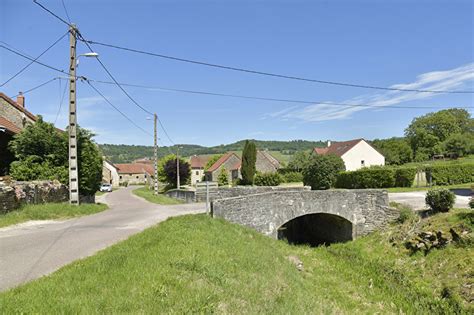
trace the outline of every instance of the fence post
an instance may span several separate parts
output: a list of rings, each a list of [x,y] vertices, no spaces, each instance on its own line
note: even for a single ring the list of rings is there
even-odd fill
[[[210,182],[206,181],[206,214],[209,214],[210,213],[209,208],[209,183]]]

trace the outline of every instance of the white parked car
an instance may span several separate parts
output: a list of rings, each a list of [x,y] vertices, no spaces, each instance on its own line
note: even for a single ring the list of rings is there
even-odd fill
[[[112,186],[113,185],[109,184],[103,183],[105,184],[102,184],[99,190],[102,192],[112,192]]]

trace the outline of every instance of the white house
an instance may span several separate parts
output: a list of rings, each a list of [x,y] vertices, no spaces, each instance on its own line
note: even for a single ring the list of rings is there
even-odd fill
[[[205,166],[209,160],[212,156],[213,155],[195,155],[190,158],[191,174],[191,185],[195,187],[196,183],[201,182],[204,175],[204,170]]]
[[[332,142],[328,141],[328,146],[325,148],[315,148],[313,153],[322,155],[329,154],[334,154],[340,156],[344,162],[347,171],[353,171],[365,167],[385,165],[385,157],[367,142],[363,139],[357,139],[353,140],[340,142]]]
[[[117,167],[109,161],[104,158],[103,160],[103,164],[102,177],[103,177],[102,182],[111,184],[114,187],[118,187],[120,181]]]

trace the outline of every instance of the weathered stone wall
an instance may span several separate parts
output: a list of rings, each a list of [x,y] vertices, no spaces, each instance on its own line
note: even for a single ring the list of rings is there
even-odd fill
[[[171,189],[173,190],[168,190],[166,193],[167,196],[172,198],[182,200],[186,202],[187,203],[191,203],[195,202],[195,192],[193,191],[184,190],[180,189]]]
[[[13,106],[4,99],[0,97],[0,116],[3,116],[17,126],[18,128],[23,129],[26,125],[28,123],[34,123],[34,121],[28,116],[23,114],[20,110]]]
[[[388,196],[387,192],[382,190],[368,189],[363,190],[295,191],[276,191],[222,199],[215,199],[212,203],[212,216],[223,218],[231,222],[247,226],[269,236],[277,237],[279,227],[293,219],[307,214],[326,213],[336,215],[349,221],[353,226],[353,239],[359,236],[367,234],[393,220],[398,217],[398,210],[389,207]]]
[[[310,187],[291,187],[269,186],[238,186],[236,187],[220,187],[209,191],[210,199],[212,201],[214,200],[249,195],[280,191],[284,192],[291,191],[299,191],[310,190]],[[202,191],[196,192],[196,202],[206,202],[206,191],[204,190]]]
[[[0,183],[0,213],[5,213],[18,208],[23,204],[36,204],[48,202],[63,202],[68,200],[69,198],[68,190],[66,186],[58,182],[44,181],[37,181],[33,182],[22,182]]]

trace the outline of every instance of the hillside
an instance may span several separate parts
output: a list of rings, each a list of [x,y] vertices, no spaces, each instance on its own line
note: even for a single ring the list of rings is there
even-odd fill
[[[127,163],[140,158],[147,157],[151,158],[153,155],[153,146],[126,145],[99,144],[99,146],[105,156],[113,163]],[[281,159],[281,162],[287,162],[289,155],[290,157],[295,151],[310,150],[318,146],[324,146],[326,142],[318,141],[295,140],[289,141],[269,141],[253,140],[256,144],[258,149],[278,152],[274,157]],[[205,154],[218,154],[230,151],[242,151],[245,139],[237,142],[229,144],[210,147],[188,144],[180,144],[180,155],[187,157],[194,155]],[[177,145],[168,147],[159,147],[157,156],[162,157],[171,153],[175,154],[177,150]]]
[[[155,313],[299,314],[472,314],[473,309],[474,258],[472,232],[474,220],[472,211],[465,209],[432,216],[421,220],[411,220],[387,228],[383,231],[351,242],[324,247],[291,246],[284,242],[271,239],[246,228],[202,215],[191,215],[173,218],[94,255],[66,266],[53,274],[0,294],[0,313]],[[411,255],[404,245],[403,239],[412,236],[414,230],[441,230],[445,232],[451,228],[469,231],[464,242],[453,243],[442,249],[433,249],[426,255],[419,253]]]

